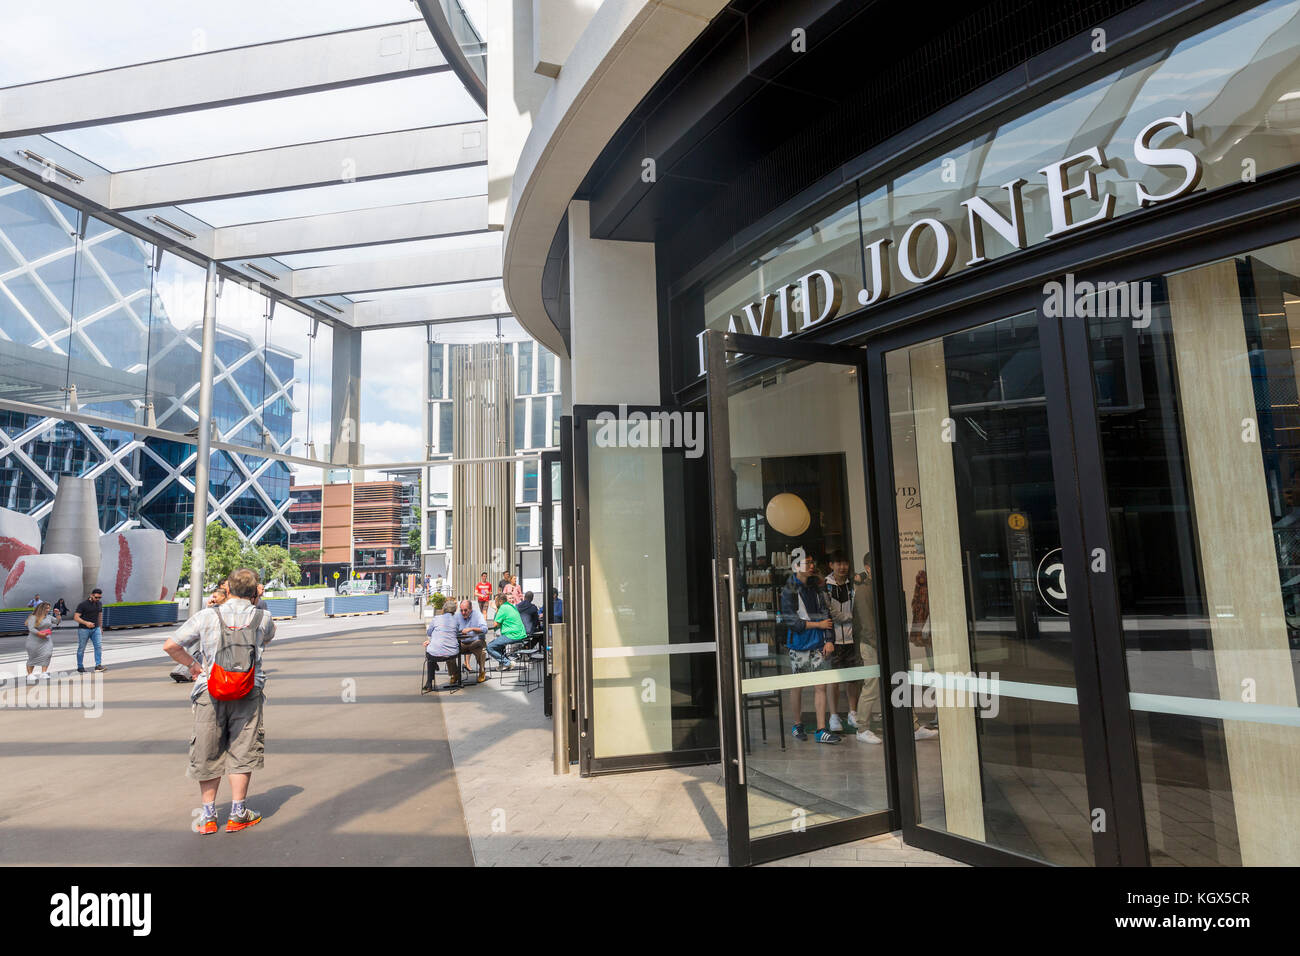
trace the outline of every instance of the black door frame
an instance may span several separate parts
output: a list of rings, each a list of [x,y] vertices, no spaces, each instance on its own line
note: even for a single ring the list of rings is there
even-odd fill
[[[553,655],[551,649],[551,627],[553,603],[551,599],[551,592],[554,585],[554,509],[555,503],[552,491],[552,473],[555,466],[562,466],[559,451],[548,451],[541,454],[539,464],[539,481],[541,485],[541,519],[540,540],[542,552],[542,588],[541,599],[542,631],[545,636],[545,649],[546,659],[543,676],[543,709],[545,717],[552,717],[554,708],[552,667]]]
[[[580,763],[579,695],[580,691],[577,652],[576,623],[581,613],[578,604],[574,572],[574,558],[576,543],[574,520],[575,476],[573,432],[573,420],[571,414],[560,417],[561,511],[561,550],[564,561],[561,616],[564,627],[566,674],[565,688],[567,699],[562,705],[569,718],[568,745],[568,757],[570,765]]]
[[[612,757],[595,757],[596,729],[592,722],[593,708],[592,640],[588,570],[591,564],[589,512],[590,508],[588,425],[603,413],[619,414],[670,412],[688,413],[689,409],[672,406],[618,404],[614,405],[575,405],[572,410],[572,427],[563,429],[570,441],[573,480],[572,507],[564,508],[566,515],[572,515],[574,572],[569,588],[573,594],[572,603],[565,608],[572,634],[570,645],[576,678],[575,699],[578,717],[576,731],[571,737],[571,746],[577,745],[577,761],[583,776],[687,766],[719,762],[719,749],[711,747]]]
[[[1087,325],[1081,320],[1044,316],[1041,273],[1023,267],[1017,285],[949,311],[868,333],[868,386],[872,408],[888,409],[884,353],[1028,311],[1036,312],[1040,340],[1063,553],[1074,555],[1066,564],[1066,589],[1081,598],[1070,602],[1076,682],[1090,805],[1105,812],[1105,828],[1092,834],[1096,865],[1148,866],[1149,854],[1134,724],[1128,698],[1128,673],[1108,508],[1108,493]],[[1283,210],[1300,206],[1297,196],[1240,217],[1243,195],[1231,193],[1219,207],[1230,215],[1201,221],[1198,242],[1165,244],[1157,251],[1126,248],[1117,229],[1111,228],[1118,250],[1108,262],[1092,260],[1057,273],[1074,272],[1077,281],[1138,281],[1300,238],[1300,225]],[[896,740],[902,789],[900,811],[905,842],[975,865],[1040,865],[1042,861],[920,825],[915,784],[915,751],[906,733]],[[877,414],[870,440],[875,453],[875,484],[886,487],[893,479],[887,415]],[[884,605],[890,634],[898,639],[906,610],[888,596]],[[897,523],[888,502],[882,502],[877,521],[884,540],[896,540]],[[1265,197],[1272,200],[1288,181],[1300,185],[1300,169],[1271,178]],[[896,594],[901,582],[896,559],[881,566],[888,594]],[[1150,227],[1139,221],[1129,227],[1137,233]],[[1096,554],[1104,555],[1105,563],[1092,563]],[[894,639],[893,653],[905,651]]]
[[[745,759],[741,725],[743,718],[737,643],[734,565],[726,563],[737,555],[736,504],[731,474],[729,421],[727,407],[735,366],[728,361],[728,352],[743,355],[745,377],[754,377],[789,361],[846,365],[857,369],[863,460],[856,465],[864,470],[868,514],[876,513],[876,485],[871,479],[871,451],[865,438],[871,431],[865,383],[866,353],[863,349],[709,330],[704,337],[709,429],[710,482],[713,499],[715,605],[719,686],[719,714],[730,864],[734,866],[747,866],[889,832],[898,826],[898,778],[888,742],[883,748],[888,807],[843,820],[752,840],[750,836]],[[889,673],[889,653],[882,641],[878,651],[881,674]],[[893,717],[888,707],[881,707],[887,741],[891,740]],[[870,548],[878,554],[877,522],[871,520]],[[874,582],[880,601],[880,583],[877,575]]]
[[[871,436],[878,486],[893,487],[893,456],[889,430],[886,353],[1029,312],[1036,315],[1051,445],[1052,466],[1068,593],[1087,596],[1114,585],[1110,579],[1089,581],[1089,549],[1102,546],[1110,555],[1109,532],[1105,524],[1104,489],[1085,327],[1074,324],[1086,340],[1071,359],[1074,390],[1068,389],[1061,320],[1043,315],[1040,290],[1022,289],[934,321],[905,326],[876,337],[868,343],[870,404],[878,411]],[[1093,852],[1096,865],[1136,864],[1134,839],[1141,840],[1141,859],[1145,861],[1145,841],[1140,807],[1117,793],[1112,762],[1120,753],[1108,754],[1107,716],[1115,721],[1118,710],[1127,715],[1127,673],[1108,673],[1106,707],[1097,652],[1104,631],[1089,600],[1071,601],[1069,617],[1081,737],[1090,806],[1105,812],[1105,827],[1093,830]],[[978,865],[1042,865],[1042,861],[948,832],[926,827],[920,821],[915,744],[910,732],[911,707],[902,708],[894,724],[895,751],[900,759],[899,774],[909,784],[901,788],[901,826],[906,843]],[[907,609],[903,606],[901,569],[896,548],[879,552],[888,640],[893,659],[907,661]],[[898,541],[897,517],[893,501],[878,499],[877,523],[884,541]],[[1080,495],[1080,474],[1092,484],[1086,530]],[[1136,754],[1128,734],[1131,763],[1118,762],[1136,780]],[[1093,438],[1092,455],[1079,453],[1079,434]],[[1119,630],[1110,630],[1110,637],[1118,641]]]
[[[873,410],[865,447],[872,458],[869,488],[888,487],[892,477],[887,431],[883,353],[905,342],[922,341],[1027,311],[1039,312],[1042,348],[1061,372],[1060,380],[1044,383],[1055,397],[1049,402],[1053,432],[1067,422],[1074,460],[1053,448],[1053,475],[1058,487],[1073,488],[1074,511],[1062,517],[1062,535],[1079,555],[1100,547],[1113,556],[1105,507],[1106,495],[1086,330],[1080,323],[1042,325],[1042,283],[1070,271],[1083,280],[1138,281],[1300,238],[1300,164],[1268,174],[1251,183],[1193,195],[1118,221],[1087,229],[1068,239],[1041,245],[850,314],[819,333],[820,341],[793,340],[823,350],[830,344],[867,350],[868,411]],[[1089,596],[1093,662],[1079,661],[1080,648],[1075,644],[1076,668],[1094,672],[1101,696],[1088,722],[1104,727],[1103,746],[1086,749],[1088,760],[1105,759],[1108,784],[1097,804],[1109,807],[1107,834],[1093,843],[1097,864],[1149,865],[1118,597],[1113,574],[1084,574],[1078,565],[1067,576],[1067,587]],[[1042,861],[916,824],[915,758],[909,733],[902,742],[891,732],[895,745],[896,804],[906,842],[975,865],[1043,865]],[[882,502],[873,508],[872,551],[880,557],[890,554],[882,545],[897,522]],[[706,375],[675,393],[677,401],[695,401],[707,394]],[[881,585],[894,594],[902,576],[878,556]],[[878,589],[878,604],[890,627],[897,626],[902,611]],[[881,646],[882,669],[893,647]],[[765,339],[748,347],[758,355]],[[719,666],[720,681],[728,676],[727,668]]]

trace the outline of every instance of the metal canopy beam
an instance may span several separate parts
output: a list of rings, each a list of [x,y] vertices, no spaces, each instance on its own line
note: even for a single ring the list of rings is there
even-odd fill
[[[487,230],[487,201],[485,195],[371,208],[272,221],[251,223],[217,229],[214,236],[214,256],[219,259],[253,258],[473,233]]]
[[[496,317],[508,313],[501,285],[466,289],[433,289],[423,294],[414,293],[392,298],[354,302],[348,324],[360,330],[417,325]]]
[[[0,89],[0,136],[71,129],[261,100],[449,70],[448,64],[422,20],[411,21],[222,50]]]
[[[499,244],[448,250],[434,254],[396,257],[360,262],[295,270],[292,275],[290,295],[299,299],[313,297],[399,289],[475,280],[497,279],[501,278],[501,253]]]
[[[117,172],[112,175],[109,192],[111,208],[122,210],[150,208],[366,180],[486,164],[486,122],[478,121],[436,126],[295,145]]]

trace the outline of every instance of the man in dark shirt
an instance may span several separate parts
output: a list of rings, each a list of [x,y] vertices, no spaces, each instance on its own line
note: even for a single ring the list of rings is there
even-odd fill
[[[516,605],[516,609],[519,613],[526,633],[530,636],[541,632],[540,611],[533,602],[534,593],[530,591],[525,593],[522,601]]]
[[[78,604],[74,614],[74,619],[78,626],[78,641],[76,658],[78,673],[84,673],[83,658],[85,647],[89,640],[93,645],[95,664],[95,671],[101,672],[105,670],[102,661],[102,632],[101,628],[102,602],[102,590],[97,588],[90,593],[88,599]]]

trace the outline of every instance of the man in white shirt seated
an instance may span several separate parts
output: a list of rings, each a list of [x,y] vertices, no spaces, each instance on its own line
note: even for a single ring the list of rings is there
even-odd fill
[[[486,628],[481,616],[468,601],[461,602],[459,609],[453,600],[444,604],[444,612],[435,616],[427,629],[425,690],[433,690],[435,664],[439,662],[447,664],[451,681],[447,689],[454,689],[463,686],[459,658],[462,653],[474,653],[479,661],[479,682],[486,680],[486,669],[483,664],[485,643],[482,636]]]

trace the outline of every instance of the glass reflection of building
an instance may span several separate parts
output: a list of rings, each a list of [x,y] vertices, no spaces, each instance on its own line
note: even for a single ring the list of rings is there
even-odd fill
[[[535,341],[507,342],[513,389],[511,431],[514,454],[558,449],[561,405],[558,358]],[[518,559],[517,571],[526,587],[540,587],[542,568],[542,495],[539,458],[515,462],[513,543]],[[428,409],[425,421],[426,443],[432,459],[462,457],[453,442],[453,369],[457,352],[467,346],[436,342],[428,344]],[[454,562],[452,468],[428,468],[423,551],[426,573],[447,575]]]
[[[183,433],[196,428],[203,300],[192,288],[203,276],[184,276],[189,264],[155,252],[153,245],[109,226],[37,190],[0,178],[0,387],[6,400],[65,408],[70,384],[76,386],[80,412],[144,424],[147,402],[152,402],[158,428]],[[97,425],[8,409],[0,411],[0,506],[46,519],[62,475],[94,478],[103,533],[135,526],[162,529],[172,541],[186,537],[192,520],[194,447]],[[218,318],[212,413],[222,440],[260,448],[266,431],[277,446],[285,449],[293,437],[293,391],[300,354],[237,327],[224,326]],[[289,474],[283,463],[214,451],[210,479],[212,520],[224,520],[251,543],[288,543]],[[169,281],[179,293],[172,297],[184,314],[171,315],[163,293]]]

